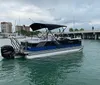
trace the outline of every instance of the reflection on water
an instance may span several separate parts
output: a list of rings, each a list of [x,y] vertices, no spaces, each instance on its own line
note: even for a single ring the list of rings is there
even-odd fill
[[[80,71],[80,69],[79,69],[81,66],[83,54],[81,51],[80,53],[76,53],[70,54],[59,56],[55,56],[44,58],[39,58],[30,60],[20,59],[11,60],[5,61],[7,60],[2,60],[0,64],[1,64],[0,73],[0,85],[59,85],[57,84],[61,85],[64,81],[66,81],[70,74],[75,73],[79,73]]]
[[[27,76],[30,78],[31,78],[31,82],[33,82],[37,85],[56,85],[60,79],[62,81],[65,81],[63,80],[67,78],[67,74],[70,73],[74,72],[78,72],[77,68],[78,69],[79,66],[80,68],[81,64],[80,64],[82,60],[81,61],[82,57],[79,55],[81,54],[77,54],[77,56],[76,54],[73,58],[72,55],[68,55],[67,59],[66,56],[62,56],[58,58],[49,58],[48,60],[48,58],[41,60],[40,58],[40,60],[36,60],[35,63],[36,61],[35,65],[30,65],[28,66],[30,71],[31,71],[30,75]],[[33,63],[35,61],[30,61]],[[38,61],[40,62],[38,64],[37,61]]]
[[[2,61],[1,64],[2,62],[0,70],[0,80],[3,79],[1,80],[9,79],[6,77],[11,77],[11,74],[13,77],[13,74],[15,66],[14,61],[6,62],[8,61]]]

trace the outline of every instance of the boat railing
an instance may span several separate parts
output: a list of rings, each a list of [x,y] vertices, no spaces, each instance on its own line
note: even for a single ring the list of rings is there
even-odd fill
[[[14,48],[16,53],[20,52],[21,50],[22,52],[23,47],[22,46],[17,39],[12,37],[13,38],[10,38],[11,43],[13,47]]]

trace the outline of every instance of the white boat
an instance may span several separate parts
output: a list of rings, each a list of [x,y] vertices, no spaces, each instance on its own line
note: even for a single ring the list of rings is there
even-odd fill
[[[6,50],[6,55],[3,50],[5,49],[3,48],[5,48],[7,49],[8,47],[7,48],[5,47],[2,47],[2,54],[4,58],[14,58],[14,54],[23,56],[29,59],[33,58],[42,57],[57,55],[67,53],[78,52],[82,50],[83,46],[82,47],[82,42],[80,38],[76,38],[75,40],[75,38],[63,37],[57,37],[50,31],[56,28],[63,27],[67,27],[63,25],[48,24],[38,23],[34,23],[29,26],[32,28],[33,32],[34,31],[44,28],[48,29],[48,31],[46,31],[45,36],[37,37],[30,39],[26,39],[22,41],[21,40],[21,45],[19,45],[19,42],[17,46],[19,46],[16,53],[16,51],[15,51],[17,47],[16,47],[13,51],[14,46],[13,42],[12,45],[13,43],[13,47],[10,47],[8,48],[13,50],[10,50],[13,52],[9,53],[9,52],[10,51]],[[15,42],[18,42],[16,39]],[[8,54],[9,56],[9,57],[7,56]],[[13,57],[10,56],[12,55]],[[12,39],[10,40],[12,41]],[[29,55],[26,55],[27,54]]]
[[[38,29],[44,28],[48,28],[48,31],[46,36],[44,38],[44,36],[42,37],[41,35],[41,38],[37,38],[27,39],[21,42],[21,46],[22,45],[24,46],[26,51],[28,51],[30,55],[26,57],[29,58],[33,58],[42,57],[55,55],[62,54],[66,53],[75,52],[81,51],[83,47],[81,42],[82,42],[80,38],[76,38],[62,37],[55,37],[51,32],[51,30],[56,29],[54,28],[65,27],[67,26],[60,25],[50,24],[34,23],[31,25],[30,26],[32,29],[34,31]]]

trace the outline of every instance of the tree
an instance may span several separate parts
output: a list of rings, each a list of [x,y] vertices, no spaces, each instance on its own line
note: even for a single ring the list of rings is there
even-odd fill
[[[76,27],[74,31],[79,31]]]
[[[21,28],[21,34],[23,35],[27,35],[27,31],[26,30],[22,30]]]
[[[84,31],[83,27],[82,29],[81,27],[80,31]]]
[[[18,33],[19,36],[20,34],[26,36],[30,36],[28,37],[32,36],[31,37],[34,35],[37,35],[42,32],[38,31],[27,31],[22,29],[22,30],[15,32]]]
[[[69,28],[69,31],[72,32],[73,32],[73,28]]]

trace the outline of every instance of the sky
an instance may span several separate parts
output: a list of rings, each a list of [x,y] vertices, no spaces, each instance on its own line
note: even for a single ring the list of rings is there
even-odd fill
[[[86,30],[91,30],[91,29],[93,25],[96,30],[100,30],[100,0],[0,0],[0,22],[4,21],[11,22],[13,23],[13,29],[15,25],[29,25],[33,23],[34,22],[51,23],[65,25],[67,26],[67,30],[66,31],[68,31],[68,29],[72,27],[73,28],[79,28],[77,29],[84,28]]]

